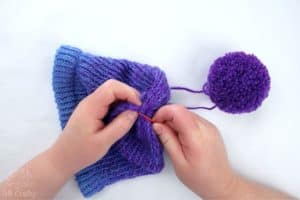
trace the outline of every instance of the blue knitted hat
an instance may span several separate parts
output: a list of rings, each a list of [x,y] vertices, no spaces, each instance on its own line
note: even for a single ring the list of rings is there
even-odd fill
[[[53,87],[58,108],[61,127],[64,128],[74,109],[80,101],[107,80],[112,78],[123,82],[139,90],[141,94],[142,106],[138,107],[128,103],[120,103],[112,108],[104,120],[108,122],[121,112],[127,109],[136,110],[146,115],[151,117],[158,108],[169,101],[170,95],[167,80],[164,73],[159,68],[122,59],[118,59],[106,58],[82,52],[81,50],[68,46],[62,46],[57,50],[53,73]],[[80,189],[84,196],[88,197],[99,191],[105,186],[113,183],[119,180],[136,177],[142,175],[157,173],[163,168],[163,152],[162,147],[157,137],[153,131],[151,123],[140,117],[130,131],[120,140],[116,143],[102,159],[90,166],[82,170],[75,175]]]
[[[136,177],[137,176],[156,173],[162,170],[164,164],[162,155],[163,149],[152,128],[151,122],[147,121],[147,116],[151,118],[156,110],[163,105],[167,104],[170,98],[170,89],[179,90],[184,90],[195,93],[202,93],[209,96],[211,100],[215,105],[211,107],[186,107],[189,109],[204,109],[211,110],[217,107],[226,112],[235,114],[251,112],[257,109],[268,95],[270,88],[270,79],[267,68],[260,61],[256,56],[242,52],[234,52],[226,54],[222,57],[218,58],[211,66],[208,76],[207,82],[203,85],[202,90],[193,90],[183,87],[173,87],[169,88],[165,74],[159,68],[122,59],[116,59],[97,56],[83,52],[79,49],[67,46],[63,46],[57,50],[53,73],[53,85],[56,102],[58,107],[61,126],[63,129],[76,106],[81,100],[92,92],[108,79],[115,79],[123,82],[139,90],[143,104],[139,107],[125,102],[118,103],[111,108],[104,120],[107,124],[116,116],[123,111],[129,109],[138,111],[141,114],[131,129],[125,136],[112,146],[108,153],[100,160],[94,164],[82,170],[75,175],[80,188],[84,196],[90,196],[107,185],[123,179]]]

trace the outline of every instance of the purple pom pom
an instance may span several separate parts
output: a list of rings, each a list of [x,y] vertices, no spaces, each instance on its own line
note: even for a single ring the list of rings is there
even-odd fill
[[[219,108],[224,111],[230,113],[244,113],[253,111],[257,109],[268,95],[270,88],[270,77],[266,68],[255,55],[248,55],[243,52],[234,52],[225,54],[226,55],[215,60],[210,69],[207,82],[204,86],[204,91]]]

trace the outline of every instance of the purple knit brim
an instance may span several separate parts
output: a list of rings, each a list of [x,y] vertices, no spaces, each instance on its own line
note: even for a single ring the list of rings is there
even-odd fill
[[[53,87],[56,101],[59,112],[59,118],[63,129],[77,104],[86,96],[91,93],[108,79],[115,79],[125,83],[137,89],[141,94],[141,99],[143,103],[140,107],[135,106],[126,102],[122,102],[112,107],[104,120],[107,123],[121,112],[127,109],[136,110],[152,118],[155,111],[163,105],[168,103],[170,96],[169,88],[165,74],[159,68],[122,59],[107,58],[85,53],[76,48],[68,46],[62,46],[57,50],[53,73]],[[164,165],[163,158],[163,149],[157,137],[153,131],[151,123],[140,116],[134,125],[128,133],[114,145],[104,157],[92,165],[82,170],[76,174],[76,180],[84,196],[88,197],[99,191],[105,186],[120,180],[148,174],[157,173],[161,171]]]

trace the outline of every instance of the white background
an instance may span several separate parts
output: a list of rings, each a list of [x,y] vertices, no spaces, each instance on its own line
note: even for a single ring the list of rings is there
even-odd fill
[[[226,52],[240,50],[256,54],[268,68],[272,79],[270,96],[259,110],[250,114],[232,115],[217,110],[196,112],[213,122],[220,130],[225,142],[232,165],[238,172],[253,179],[278,188],[300,198],[300,133],[299,123],[300,81],[299,77],[300,23],[300,1],[277,0],[263,1],[201,1],[197,0],[167,1],[158,0],[144,1],[140,0],[118,1],[65,1],[61,0],[37,1],[0,0],[0,112],[0,181],[26,161],[52,144],[60,133],[58,118],[51,85],[53,58],[56,49],[62,44],[69,44],[100,55],[128,59],[159,66],[166,72],[170,85],[180,85],[199,89],[205,81],[209,67],[213,60]],[[176,178],[168,159],[165,169],[158,175],[140,177],[135,179],[122,181],[107,187],[90,199],[174,199],[198,199],[195,195],[183,186]],[[176,92],[171,101],[187,105],[211,105],[207,97]],[[70,180],[58,195],[56,199],[83,199],[74,180]]]

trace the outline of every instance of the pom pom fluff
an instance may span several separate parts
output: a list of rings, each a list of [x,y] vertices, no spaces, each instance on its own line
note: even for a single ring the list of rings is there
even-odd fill
[[[255,56],[241,52],[231,52],[215,60],[213,64],[211,65],[207,81],[203,88],[204,92],[208,95],[218,108],[229,113],[244,113],[251,112],[257,109],[268,95],[270,88],[270,77],[267,69],[263,63]]]

